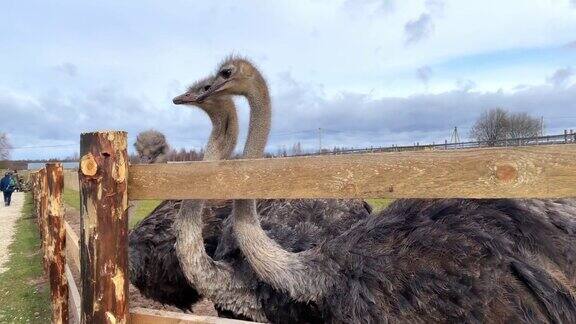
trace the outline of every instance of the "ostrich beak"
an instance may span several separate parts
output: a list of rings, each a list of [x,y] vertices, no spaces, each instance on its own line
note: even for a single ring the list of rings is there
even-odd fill
[[[220,91],[222,91],[224,87],[231,79],[227,79],[222,81],[214,83],[209,89],[198,96],[197,95],[196,99],[198,102],[202,102],[204,100],[208,97]]]
[[[198,102],[198,98],[194,97],[191,93],[187,92],[183,94],[178,96],[173,99],[173,103],[177,105],[185,104],[194,103]]]

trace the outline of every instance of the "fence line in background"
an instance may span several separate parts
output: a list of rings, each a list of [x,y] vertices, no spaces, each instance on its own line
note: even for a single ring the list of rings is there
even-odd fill
[[[501,147],[529,146],[563,144],[576,144],[576,132],[565,130],[563,134],[532,137],[518,138],[499,140],[493,142],[483,141],[473,141],[449,143],[446,139],[444,143],[422,144],[416,143],[413,145],[396,145],[384,147],[376,147],[352,149],[347,149],[332,151],[327,149],[320,152],[304,154],[294,155],[295,156],[324,155],[344,154],[372,153],[428,150],[451,150],[477,148]]]

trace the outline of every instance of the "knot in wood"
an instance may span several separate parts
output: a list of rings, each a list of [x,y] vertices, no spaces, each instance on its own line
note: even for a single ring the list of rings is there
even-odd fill
[[[496,177],[501,181],[506,182],[510,182],[516,180],[518,177],[518,173],[517,168],[509,164],[502,164],[504,165],[500,165],[496,166]]]
[[[96,175],[98,168],[96,161],[94,157],[91,153],[88,153],[82,157],[80,162],[80,166],[82,174],[86,176],[92,176]]]

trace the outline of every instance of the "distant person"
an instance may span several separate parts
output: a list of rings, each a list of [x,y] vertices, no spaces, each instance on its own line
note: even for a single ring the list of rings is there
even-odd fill
[[[16,184],[15,189],[16,192],[21,192],[23,187],[22,185],[23,181],[23,178],[19,175],[17,170],[14,170],[12,177]]]
[[[5,206],[9,206],[11,201],[11,198],[12,194],[16,188],[16,182],[13,177],[11,172],[6,172],[5,176],[4,176],[0,182],[0,189],[3,193],[4,197]]]

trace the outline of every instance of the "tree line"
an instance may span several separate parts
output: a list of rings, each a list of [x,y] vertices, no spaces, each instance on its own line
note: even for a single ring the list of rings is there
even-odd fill
[[[483,112],[475,122],[470,132],[470,137],[479,142],[483,142],[488,146],[494,146],[503,141],[508,139],[527,138],[535,137],[543,135],[544,128],[543,121],[536,117],[531,116],[525,112],[511,112],[502,108],[493,108]],[[202,160],[204,154],[204,150],[188,149],[183,148],[177,149],[171,148],[167,148],[165,156],[167,161],[197,161]],[[279,148],[274,152],[268,152],[265,157],[285,157],[289,156],[302,155],[306,153],[299,141],[288,148],[284,146]],[[8,160],[12,147],[6,133],[0,131],[0,160]],[[334,147],[330,149],[322,149],[322,153],[336,153],[352,149],[348,147]],[[76,153],[64,159],[52,159],[50,160],[71,161],[78,161],[78,154]],[[136,154],[130,154],[131,161],[138,162],[139,158]]]
[[[524,112],[510,112],[502,108],[495,108],[486,111],[477,119],[470,132],[471,137],[480,142],[485,142],[487,146],[495,146],[499,142],[509,139],[528,138],[542,136],[544,127],[542,119],[531,116]]]

